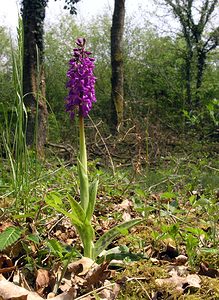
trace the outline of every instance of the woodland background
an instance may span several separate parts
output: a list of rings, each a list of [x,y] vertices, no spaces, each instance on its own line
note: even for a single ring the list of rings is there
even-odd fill
[[[219,275],[219,216],[218,193],[219,171],[218,159],[219,123],[219,23],[219,0],[162,0],[152,2],[163,12],[161,18],[147,14],[137,23],[135,16],[127,16],[125,12],[125,0],[115,0],[113,14],[106,12],[81,23],[75,17],[78,1],[65,0],[65,8],[71,13],[63,15],[58,24],[45,26],[44,21],[48,0],[20,0],[21,14],[16,39],[11,37],[7,27],[0,26],[0,262],[0,298],[7,300],[12,297],[21,300],[27,295],[43,299],[56,296],[59,300],[80,299],[144,299],[215,300],[219,299],[218,279]],[[85,123],[89,176],[90,182],[99,178],[99,186],[92,224],[99,239],[114,226],[140,218],[144,221],[131,229],[120,230],[121,236],[110,243],[103,255],[97,258],[97,265],[82,258],[83,248],[76,230],[69,220],[71,209],[67,199],[80,200],[80,185],[77,168],[78,142],[78,119],[71,120],[65,110],[66,87],[68,64],[77,37],[86,37],[87,47],[95,58],[96,93],[97,101]],[[172,19],[173,23],[167,26],[167,20]],[[49,200],[49,194],[55,197]],[[21,296],[16,295],[19,289]]]

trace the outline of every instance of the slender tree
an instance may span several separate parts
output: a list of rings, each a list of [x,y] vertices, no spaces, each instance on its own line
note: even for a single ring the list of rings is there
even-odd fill
[[[185,60],[186,62],[185,66],[187,95],[187,104],[190,109],[200,107],[200,89],[202,85],[203,77],[204,72],[207,58],[209,52],[216,48],[219,44],[219,27],[215,28],[207,33],[206,32],[206,28],[209,23],[218,4],[219,0],[205,0],[198,2],[195,0],[163,0],[171,9],[175,16],[179,20],[182,30],[183,36],[185,39],[187,48]],[[192,77],[192,63],[194,60],[196,68],[195,85],[195,96],[192,100],[192,91],[191,87]]]
[[[46,102],[45,87],[44,62],[44,28],[45,10],[49,0],[22,0],[22,13],[24,36],[24,46],[23,69],[23,88],[24,102],[27,112],[26,144],[30,146],[36,145],[37,152],[40,157],[44,157],[44,146],[46,142],[47,134],[47,118],[48,114]],[[65,0],[65,9],[69,9],[71,14],[77,13],[74,6],[74,4],[80,0]]]
[[[111,117],[111,128],[113,133],[119,130],[120,125],[121,126],[123,119],[124,96],[123,85],[124,78],[123,73],[123,37],[124,29],[125,7],[125,0],[115,0],[114,10],[113,15],[111,31],[111,66],[112,70],[111,85],[111,102],[112,106]]]
[[[44,146],[46,142],[47,115],[48,115],[46,103],[45,86],[45,80],[43,64],[44,51],[43,38],[43,27],[45,15],[45,8],[47,4],[47,1],[35,0],[36,1],[28,0],[23,0],[22,5],[22,12],[24,36],[24,46],[23,69],[23,85],[24,103],[26,107],[28,118],[26,132],[26,139],[27,145],[32,146],[36,142],[37,151],[39,156],[43,156]]]

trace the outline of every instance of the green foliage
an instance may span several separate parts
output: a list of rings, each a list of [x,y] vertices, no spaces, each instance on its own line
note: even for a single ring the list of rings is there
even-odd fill
[[[98,239],[94,245],[94,258],[97,258],[98,255],[107,248],[110,243],[117,237],[122,234],[127,233],[127,230],[134,226],[135,226],[143,221],[142,219],[133,219],[135,220],[131,220],[118,225],[109,230]]]
[[[164,126],[184,133],[188,129],[199,133],[203,136],[210,136],[217,133],[218,106],[217,102],[219,97],[218,82],[219,75],[217,66],[218,54],[217,49],[209,55],[201,88],[199,92],[203,105],[195,111],[190,111],[185,104],[186,83],[184,78],[186,45],[182,38],[171,36],[160,36],[156,30],[147,24],[141,27],[135,24],[131,18],[127,18],[124,39],[124,63],[125,85],[125,117],[135,120],[137,116],[143,127],[147,116],[150,128],[158,118]],[[66,95],[65,85],[66,81],[67,59],[72,51],[75,39],[79,36],[86,36],[88,41],[88,47],[96,58],[96,65],[95,74],[97,78],[96,92],[98,100],[90,116],[97,121],[101,119],[105,124],[109,122],[109,115],[111,91],[110,48],[110,33],[111,19],[109,15],[103,14],[85,24],[80,24],[71,18],[65,16],[58,24],[46,29],[45,38],[45,59],[47,99],[49,104],[49,140],[54,142],[66,140],[74,144],[76,133],[76,126],[70,124],[64,111],[64,99]],[[10,80],[12,67],[9,46],[9,38],[4,27],[0,29],[1,39],[5,41],[0,53],[4,64],[0,69],[0,81],[1,85],[0,94],[2,104],[0,114],[4,115],[2,110],[11,113],[11,104],[14,93],[14,88]],[[69,126],[71,127],[72,137],[69,136]],[[194,87],[194,82],[190,83]],[[0,126],[4,126],[0,121]]]
[[[5,249],[13,244],[19,240],[23,231],[23,230],[20,229],[16,227],[8,227],[1,233],[0,234],[0,251],[6,250]]]

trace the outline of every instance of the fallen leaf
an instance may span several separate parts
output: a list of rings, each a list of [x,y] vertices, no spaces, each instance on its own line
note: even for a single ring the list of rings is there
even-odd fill
[[[104,283],[105,288],[98,293],[99,298],[102,300],[109,300],[116,299],[120,290],[120,285],[117,283],[116,283],[113,285],[111,285],[111,284],[107,279]]]
[[[203,261],[200,265],[200,269],[198,273],[200,275],[208,276],[209,277],[214,278],[219,277],[219,271],[216,269],[212,268],[208,268],[208,267],[207,263],[203,263]]]
[[[130,207],[134,206],[133,205],[132,201],[131,201],[127,199],[126,199],[124,200],[123,200],[121,204],[118,204],[118,208],[125,210],[130,210]]]
[[[85,286],[86,284],[86,280],[82,277],[75,275],[73,274],[75,273],[72,273],[71,278],[71,283],[73,287],[77,288],[79,286]]]
[[[0,254],[0,272],[1,274],[11,272],[15,270],[16,268],[13,264],[13,263],[10,258],[6,255],[2,254],[1,256]]]
[[[199,276],[195,274],[191,274],[187,275],[186,279],[189,286],[190,287],[194,287],[198,289],[200,288],[200,284],[201,280]]]
[[[92,259],[85,257],[84,257],[79,260],[71,263],[70,263],[67,268],[68,272],[73,273],[76,275],[80,275],[81,276],[86,274],[91,268],[94,264],[94,261]]]
[[[76,291],[74,287],[70,288],[68,292],[65,292],[60,294],[53,298],[49,298],[51,299],[56,300],[71,300],[75,299],[76,295]]]
[[[124,221],[128,221],[131,220],[131,216],[128,212],[124,212],[122,216],[122,218]]]
[[[45,288],[48,287],[50,281],[49,274],[48,270],[43,269],[39,269],[38,271],[37,269],[36,284],[36,290],[38,294],[42,295]]]
[[[172,277],[163,279],[156,279],[155,282],[160,286],[167,284],[173,285],[176,289],[182,292],[183,292],[186,287],[186,289],[191,288],[196,288],[194,289],[200,288],[200,284],[201,280],[199,276],[195,274],[188,275],[185,277],[178,276],[176,270],[172,270],[171,273]]]
[[[0,226],[0,233],[4,231],[5,229],[14,225],[13,223],[9,221],[10,222],[4,222],[2,223],[1,221]]]
[[[61,283],[59,287],[59,289],[63,292],[68,292],[72,286],[72,281],[67,279],[63,278]]]
[[[176,257],[175,258],[176,265],[180,266],[178,265],[183,265],[188,261],[188,257],[184,255],[179,255]]]
[[[44,269],[39,269],[38,271],[37,269],[36,284],[36,292],[41,296],[43,296],[44,292],[47,287],[53,288],[55,283],[55,278],[54,274],[50,273],[48,270]]]
[[[95,286],[97,284],[101,282],[103,282],[110,276],[111,272],[108,268],[109,263],[107,262],[102,263],[104,264],[98,265],[93,269],[88,272],[85,278],[86,279],[86,283],[87,287]]]
[[[7,300],[13,299],[14,300],[42,300],[44,299],[37,294],[37,293],[29,291],[25,289],[14,284],[13,283],[3,279],[4,280],[0,280],[0,299]]]

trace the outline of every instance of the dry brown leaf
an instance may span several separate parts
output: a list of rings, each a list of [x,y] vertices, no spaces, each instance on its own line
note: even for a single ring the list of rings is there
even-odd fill
[[[200,270],[198,274],[201,275],[207,276],[213,278],[219,277],[219,272],[218,270],[213,268],[209,268],[207,263],[202,262],[200,265]]]
[[[122,218],[124,221],[128,221],[131,220],[131,216],[128,212],[124,212],[122,216]]]
[[[107,280],[104,282],[104,286],[106,286],[99,294],[98,292],[98,296],[99,296],[101,300],[111,300],[116,299],[120,290],[120,285],[117,283],[113,284],[115,285],[111,285],[111,283]]]
[[[69,264],[67,270],[69,271],[67,272],[74,273],[76,275],[80,275],[80,276],[84,275],[88,274],[87,273],[91,268],[94,264],[94,261],[92,259],[85,257],[84,257],[79,260]]]
[[[181,266],[174,266],[174,272],[176,271],[178,276],[182,277],[186,277],[189,273],[188,267],[187,266],[183,266],[183,265]],[[169,272],[170,274],[171,276],[171,272]]]
[[[72,281],[67,279],[63,278],[61,283],[59,287],[59,289],[63,292],[68,292],[72,286]]]
[[[38,271],[37,269],[36,284],[36,290],[38,294],[42,295],[45,288],[48,287],[50,281],[49,274],[48,270],[43,269],[39,269]]]
[[[68,292],[63,292],[65,293],[60,294],[53,298],[51,298],[49,299],[56,300],[71,300],[75,299],[76,295],[76,291],[74,287],[73,287],[71,288],[70,288]]]
[[[108,262],[104,262],[102,265],[98,265],[93,269],[88,272],[85,278],[86,280],[86,285],[89,287],[94,286],[99,283],[102,282],[103,282],[110,276],[111,272],[108,268],[109,263]]]
[[[1,222],[0,225],[0,234],[2,232],[7,228],[14,225],[12,222],[8,221],[6,222]]]
[[[37,294],[37,293],[29,291],[25,289],[14,284],[13,283],[3,279],[4,280],[0,280],[0,298],[4,300],[12,300],[10,299],[17,300],[42,300],[44,299]]]
[[[2,254],[0,254],[0,274],[7,273],[14,271],[16,268],[13,264],[12,260],[6,255]]]
[[[193,287],[198,289],[200,288],[200,284],[201,280],[199,276],[195,274],[191,274],[187,275],[186,279],[189,286],[189,287]]]
[[[176,257],[175,258],[176,265],[183,265],[188,261],[188,257],[184,255],[179,255]]]
[[[71,281],[72,286],[76,287],[81,286],[85,286],[86,284],[86,280],[82,277],[76,275],[75,276],[72,272]]]
[[[184,291],[184,287],[188,288],[200,288],[200,284],[201,280],[199,276],[195,274],[188,275],[185,277],[178,276],[176,270],[172,270],[171,273],[172,277],[163,279],[156,279],[155,282],[160,286],[162,286],[168,284],[172,285],[178,290],[182,292]]]
[[[55,275],[51,272],[45,269],[39,269],[38,271],[37,269],[36,286],[36,292],[41,296],[43,296],[44,293],[46,288],[49,287],[51,288],[49,289],[53,289],[53,288],[55,284],[56,278],[55,280]]]
[[[131,201],[127,199],[126,199],[124,200],[123,200],[121,204],[118,204],[118,207],[121,209],[126,210],[130,210],[130,209],[133,205],[132,201]]]

